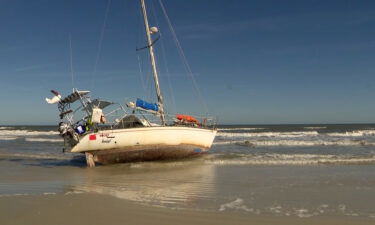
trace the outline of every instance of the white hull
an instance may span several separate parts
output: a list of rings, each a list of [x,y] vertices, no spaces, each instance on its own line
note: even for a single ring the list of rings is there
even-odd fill
[[[105,130],[89,134],[83,137],[76,146],[72,148],[71,152],[87,152],[92,154],[95,162],[106,163],[124,162],[128,161],[145,160],[149,160],[184,157],[191,155],[208,151],[212,144],[217,130],[186,127],[143,127],[140,128]]]

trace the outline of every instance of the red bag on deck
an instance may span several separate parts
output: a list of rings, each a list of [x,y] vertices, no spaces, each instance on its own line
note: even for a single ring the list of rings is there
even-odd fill
[[[199,122],[195,117],[188,115],[180,114],[176,114],[176,118],[179,120],[181,120],[194,123],[199,124]]]

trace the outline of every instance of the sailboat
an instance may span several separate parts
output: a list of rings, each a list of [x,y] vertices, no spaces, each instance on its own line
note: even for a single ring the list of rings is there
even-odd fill
[[[88,167],[94,167],[97,163],[104,164],[117,163],[133,161],[142,161],[181,158],[206,152],[210,149],[216,134],[216,123],[213,117],[199,117],[182,114],[173,115],[167,114],[164,108],[164,102],[159,83],[158,73],[156,65],[152,35],[158,32],[158,28],[149,26],[146,8],[144,0],[140,0],[142,11],[147,42],[147,48],[149,53],[157,99],[157,103],[150,103],[140,99],[128,103],[124,106],[120,104],[99,99],[91,99],[89,91],[84,91],[74,88],[72,93],[63,98],[57,91],[52,90],[53,98],[45,100],[50,104],[57,104],[60,118],[59,129],[60,135],[64,140],[64,151],[74,153],[85,153]],[[77,114],[80,119],[76,121]]]

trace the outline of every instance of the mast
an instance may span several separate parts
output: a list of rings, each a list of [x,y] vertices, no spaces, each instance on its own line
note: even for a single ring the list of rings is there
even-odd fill
[[[146,33],[148,44],[148,46],[152,68],[156,92],[158,100],[160,114],[160,118],[163,126],[164,124],[165,126],[165,118],[164,111],[163,98],[161,94],[161,90],[160,89],[158,76],[155,59],[153,46],[152,44],[151,33],[148,22],[147,13],[144,0],[140,0],[143,16],[144,18],[144,22]]]

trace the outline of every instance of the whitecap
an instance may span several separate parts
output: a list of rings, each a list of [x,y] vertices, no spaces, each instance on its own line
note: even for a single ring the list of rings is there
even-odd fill
[[[355,131],[348,131],[344,133],[335,132],[331,133],[327,133],[325,134],[329,136],[342,137],[354,137],[371,136],[375,136],[375,130],[357,130]]]
[[[358,141],[356,140],[350,140],[346,139],[338,140],[323,140],[319,139],[315,140],[293,140],[283,139],[279,140],[275,139],[276,140],[250,140],[242,142],[233,142],[239,145],[250,146],[248,147],[265,146],[375,146],[375,143],[363,140]],[[230,142],[228,143],[234,143],[232,142],[234,141]]]
[[[309,127],[304,127],[302,128],[310,130],[317,129],[325,129],[328,127],[322,126],[313,126]]]
[[[285,138],[290,137],[292,138],[297,137],[312,136],[316,136],[320,134],[316,131],[295,131],[293,132],[257,132],[239,133],[219,132],[217,135],[217,137],[233,138],[250,137],[280,137]]]
[[[39,131],[21,130],[11,130],[3,129],[5,130],[0,130],[0,136],[10,136],[8,135],[15,136],[39,136],[43,135],[47,136],[52,135],[58,135],[58,132],[56,131]]]
[[[209,164],[220,165],[307,165],[330,164],[343,164],[348,165],[367,164],[371,164],[375,163],[375,157],[357,157],[353,158],[352,156],[325,155],[309,154],[262,154],[260,155],[243,155],[240,157],[235,159],[231,158],[225,159],[222,158],[218,159],[206,159],[205,163]]]
[[[15,140],[20,138],[33,137],[40,137],[57,136],[58,134],[58,132],[54,131],[38,131],[22,130],[4,129],[0,129],[0,140],[11,141],[11,140]],[[34,141],[37,141],[35,138]],[[47,139],[44,141],[48,141]],[[30,140],[28,141],[32,141],[34,140]],[[54,141],[55,143],[56,142],[58,141]],[[42,139],[38,140],[41,141],[41,140]],[[49,141],[52,142],[53,142],[53,141]]]
[[[14,129],[12,127],[8,127],[4,126],[6,127],[0,127],[0,130],[10,129]]]
[[[247,131],[258,130],[262,130],[266,128],[219,128],[218,131]]]
[[[60,139],[56,139],[42,138],[25,138],[26,141],[33,142],[61,142],[64,140]]]
[[[0,136],[0,140],[6,140],[4,141],[14,140],[18,139],[18,137],[4,136]]]

